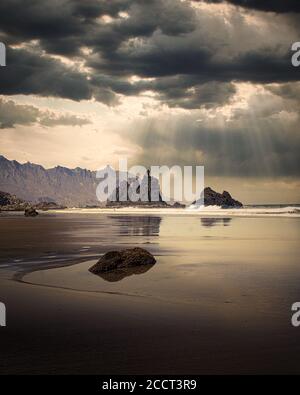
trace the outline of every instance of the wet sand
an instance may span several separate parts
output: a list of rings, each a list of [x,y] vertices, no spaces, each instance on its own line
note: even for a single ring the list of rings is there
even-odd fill
[[[299,219],[293,218],[189,218],[163,215],[159,216],[94,215],[46,214],[37,220],[18,217],[1,218],[0,301],[7,305],[7,328],[0,328],[0,373],[141,374],[230,374],[234,373],[255,374],[300,374],[300,329],[291,327],[291,304],[300,299],[300,272],[298,262]],[[99,255],[110,249],[122,248],[135,245],[144,246],[157,256],[157,264],[142,274],[131,274],[119,281],[107,281],[92,274],[87,270]]]

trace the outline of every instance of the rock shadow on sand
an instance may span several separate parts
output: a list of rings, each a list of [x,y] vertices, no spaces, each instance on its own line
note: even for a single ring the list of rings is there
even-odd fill
[[[96,275],[100,277],[104,280],[108,282],[117,282],[122,280],[133,275],[137,275],[144,274],[150,270],[156,264],[152,264],[150,265],[146,265],[142,266],[125,268],[113,270],[113,271],[98,273],[93,273]]]

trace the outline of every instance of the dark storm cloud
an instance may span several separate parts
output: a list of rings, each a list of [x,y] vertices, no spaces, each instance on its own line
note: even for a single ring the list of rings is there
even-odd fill
[[[196,2],[203,1],[210,3],[224,3],[226,2],[238,6],[261,11],[267,11],[279,13],[300,12],[300,4],[298,0],[192,0]]]
[[[117,16],[120,11],[126,11],[133,1],[133,0],[84,0],[85,1],[79,0],[74,0],[70,2],[73,9],[73,14],[88,19],[93,19],[103,15]]]
[[[26,47],[9,49],[7,58],[8,66],[0,72],[0,93],[10,95],[23,93],[66,98],[80,100],[93,98],[110,106],[120,103],[120,96],[136,95],[149,90],[153,91],[158,99],[170,106],[191,109],[221,105],[230,100],[235,91],[232,82],[242,81],[266,84],[274,82],[285,83],[299,80],[299,69],[291,66],[291,40],[296,34],[278,43],[276,38],[267,40],[258,29],[249,28],[248,24],[237,12],[226,24],[223,17],[195,10],[188,1],[170,0],[39,0],[28,0],[25,7],[23,0],[1,0],[0,5],[0,39],[11,45],[26,43]],[[58,54],[87,66],[89,71],[76,70],[53,58],[52,54]],[[244,2],[232,1],[253,8],[267,8],[266,2]],[[151,80],[130,82],[129,78],[134,75]],[[290,1],[284,2],[286,11],[293,8]],[[279,19],[278,23],[287,26],[289,19]],[[108,15],[112,18],[107,23],[100,18]],[[279,2],[275,1],[271,7],[279,9]],[[235,35],[243,37],[241,42],[235,39]]]
[[[14,37],[15,41],[21,42],[35,39],[40,40],[41,46],[50,52],[68,55],[77,55],[80,45],[88,45],[108,50],[116,48],[125,40],[131,37],[149,36],[157,29],[161,29],[163,33],[173,35],[190,32],[194,28],[195,24],[194,14],[191,8],[176,0],[85,0],[38,0],[27,0],[25,4],[23,0],[1,0],[0,7],[0,29],[8,35]],[[108,15],[116,19],[112,26],[99,23],[99,17]],[[118,19],[118,14],[123,11],[130,11],[130,18]]]
[[[169,48],[167,45],[159,48],[150,45],[149,48],[136,49],[132,52],[130,48],[120,53],[115,53],[106,60],[100,60],[94,59],[88,62],[89,67],[93,68],[95,74],[91,81],[93,86],[102,87],[116,93],[128,96],[135,95],[150,90],[156,93],[159,100],[171,107],[179,107],[189,109],[196,109],[202,106],[211,107],[226,104],[235,93],[235,88],[232,82],[251,82],[263,84],[276,83],[285,83],[291,81],[298,81],[300,76],[299,70],[291,65],[289,52],[285,56],[268,51],[263,52],[255,51],[237,55],[228,59],[221,61],[215,58],[215,53],[204,48],[194,49],[190,46],[184,47],[180,45]],[[147,80],[130,83],[126,78],[132,75],[137,75],[144,78],[152,78],[151,82]]]
[[[81,126],[91,122],[87,119],[70,114],[54,114],[53,112],[41,110],[34,106],[30,105],[23,105],[17,104],[11,100],[4,100],[0,97],[0,129],[13,128],[17,125],[31,125],[35,123],[38,123],[43,126],[51,127],[59,125]]]
[[[83,0],[37,0],[5,0],[1,0],[0,5],[0,29],[20,43],[26,40],[31,40],[36,39],[41,41],[41,45],[55,53],[73,55],[78,52],[78,45],[85,36],[96,18],[105,15],[117,16],[118,12],[127,8],[132,0]]]
[[[93,48],[94,52],[100,52],[104,59],[110,60],[117,56],[117,52],[120,47],[130,39],[147,38],[151,37],[155,32],[159,31],[164,35],[172,37],[178,37],[189,33],[195,30],[197,25],[197,21],[194,10],[189,5],[178,0],[132,0],[127,9],[128,17],[113,19],[111,23],[94,25],[83,40],[86,46]]]
[[[161,1],[161,0],[137,0],[132,2],[131,6],[128,10],[130,14],[129,18],[115,24],[116,31],[127,36],[135,37],[140,36],[148,36],[158,29],[160,29],[163,34],[174,36],[191,32],[195,29],[197,21],[193,9],[180,1],[168,0]]]
[[[128,96],[136,95],[146,91],[152,91],[156,93],[156,98],[170,107],[176,107],[188,109],[196,109],[202,106],[206,108],[209,108],[227,103],[236,92],[235,84],[229,83],[223,83],[209,82],[199,84],[197,77],[177,77],[179,76],[162,78],[152,81],[141,81],[133,84],[124,79],[113,78],[102,75],[95,75],[90,82],[93,85],[98,87],[94,89],[94,94],[97,98],[97,88],[102,96],[104,91],[111,95],[110,105],[114,104],[116,97],[112,92]],[[107,97],[107,102],[110,100]]]
[[[205,48],[192,48],[191,46],[183,47],[179,45],[170,47],[166,46],[160,47],[153,47],[136,49],[132,52],[131,48],[120,53],[115,53],[107,59],[93,60],[87,62],[88,66],[94,68],[95,72],[109,73],[116,76],[124,76],[137,75],[144,78],[163,77],[181,75],[194,76],[200,84],[209,81],[248,81],[264,83],[274,82],[295,81],[300,79],[299,70],[291,65],[291,54],[288,50],[285,55],[273,53],[266,49],[265,52],[255,51],[239,55],[230,59],[219,60],[215,59],[215,53]]]
[[[291,65],[290,41],[278,43],[274,37],[274,43],[269,39],[267,44],[259,44],[259,40],[264,38],[257,35],[257,30],[247,29],[247,23],[236,16],[231,19],[227,27],[222,18],[203,15],[196,17],[196,13],[188,3],[182,3],[176,8],[177,1],[169,2],[154,1],[146,8],[143,2],[139,2],[130,8],[129,17],[126,21],[120,21],[103,26],[96,36],[91,38],[90,44],[94,49],[93,55],[87,59],[87,65],[92,68],[95,75],[110,76],[111,81],[110,88],[117,93],[126,95],[137,94],[146,90],[152,90],[157,93],[159,98],[171,106],[176,106],[181,104],[186,108],[198,108],[204,103],[197,93],[191,99],[189,88],[194,87],[196,91],[201,92],[198,87],[210,82],[229,83],[233,81],[248,81],[258,83],[285,82],[299,80],[299,71]],[[159,10],[162,3],[166,9],[173,10],[173,17],[175,21],[183,14],[186,20],[182,25],[176,24],[178,31],[172,33],[167,24],[161,22],[160,12],[150,13],[145,11],[152,8]],[[229,37],[237,24],[235,31],[238,38],[241,29],[244,37],[248,33],[249,43],[243,41],[231,44]],[[133,75],[145,78],[155,78],[154,82],[130,83],[125,79]],[[136,41],[126,41],[134,36],[141,39]],[[173,86],[169,82],[172,78],[178,84]],[[281,19],[277,23],[289,23]],[[251,41],[252,35],[257,47]],[[162,15],[170,17],[170,12]],[[213,37],[207,36],[213,31]],[[178,97],[174,103],[172,97]],[[294,39],[298,37],[295,32]],[[184,26],[189,27],[186,31]],[[95,77],[94,82],[99,78]]]
[[[41,56],[40,54],[22,49],[8,49],[7,54],[7,62],[8,66],[1,68],[0,77],[0,93],[5,95],[24,94],[37,94],[45,96],[53,96],[75,100],[91,99],[91,90],[86,75],[83,74],[71,68],[66,67],[63,63],[45,56]]]

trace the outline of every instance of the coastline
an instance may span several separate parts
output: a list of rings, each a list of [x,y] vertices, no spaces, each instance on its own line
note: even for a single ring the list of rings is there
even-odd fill
[[[57,209],[39,210],[39,213],[43,215],[60,214],[107,214],[112,215],[116,214],[133,215],[178,215],[182,216],[217,217],[281,217],[289,217],[300,218],[300,205],[293,205],[289,206],[283,205],[280,206],[276,205],[272,206],[247,206],[240,208],[225,209],[217,206],[210,206],[198,208],[154,208],[131,207],[105,208],[77,208],[79,207]],[[24,211],[2,211],[0,214],[0,218],[6,215],[23,215]]]

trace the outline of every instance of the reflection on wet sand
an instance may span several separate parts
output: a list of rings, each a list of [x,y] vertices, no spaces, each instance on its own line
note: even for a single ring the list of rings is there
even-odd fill
[[[116,221],[120,228],[120,235],[143,236],[158,236],[160,231],[161,217],[155,216],[131,216],[119,215],[109,216],[109,217],[113,222]]]
[[[226,214],[219,218],[215,215],[200,221],[198,216],[166,214],[162,215],[130,216],[120,212],[114,217],[103,214],[67,214],[59,213],[54,216],[43,214],[31,221],[24,217],[1,218],[0,237],[0,264],[12,265],[12,271],[35,271],[15,281],[0,277],[0,298],[9,306],[10,322],[0,338],[0,370],[2,374],[56,374],[112,374],[117,371],[121,374],[210,374],[231,373],[252,374],[300,374],[300,342],[291,323],[291,306],[300,296],[299,247],[299,219],[281,218],[233,218],[230,223]],[[158,258],[155,266],[126,269],[95,276],[88,270],[108,251],[137,247],[146,243],[151,254]],[[61,267],[53,269],[54,264]]]
[[[201,222],[202,226],[208,227],[212,227],[216,225],[220,225],[223,224],[223,226],[229,226],[232,220],[232,218],[217,218],[203,217],[205,218],[201,218]]]
[[[122,280],[127,277],[134,275],[143,274],[149,271],[155,264],[151,265],[147,265],[139,266],[134,267],[122,268],[112,271],[94,274],[109,282],[117,282]]]

